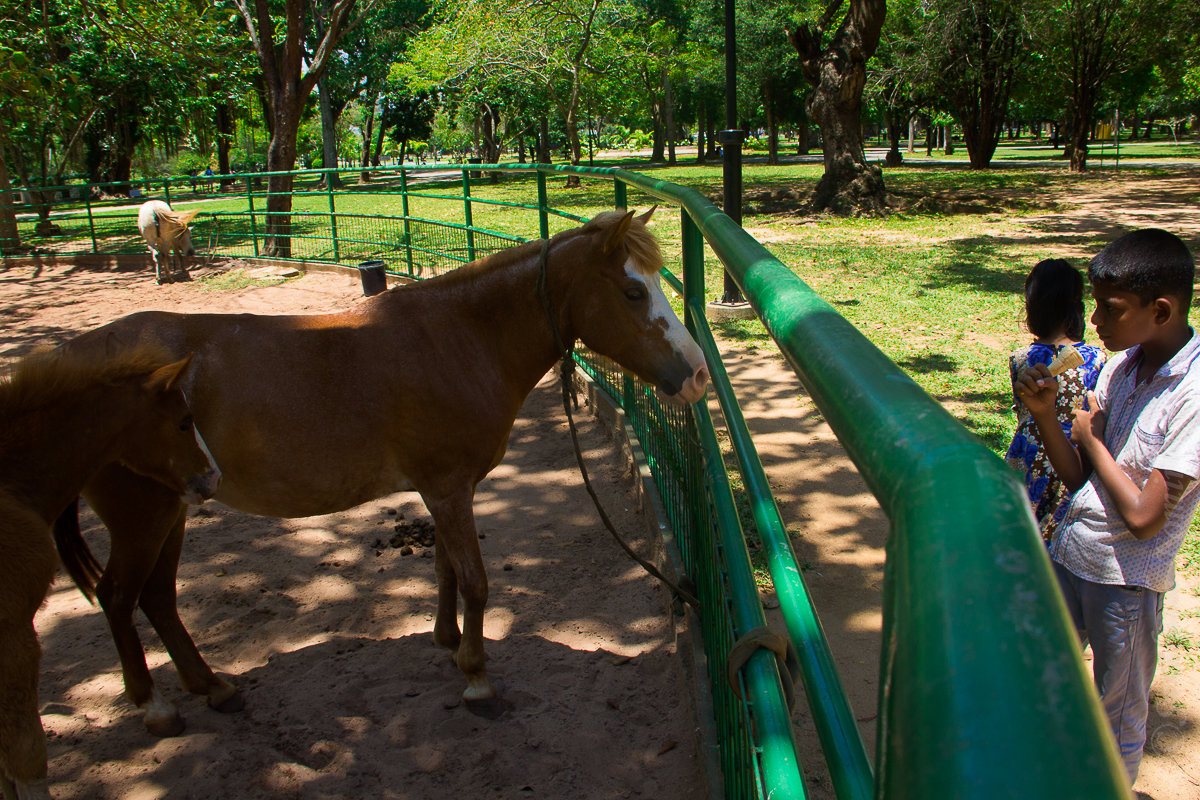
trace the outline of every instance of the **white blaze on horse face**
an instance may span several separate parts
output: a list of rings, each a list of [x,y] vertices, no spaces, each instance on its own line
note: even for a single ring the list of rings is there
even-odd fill
[[[661,277],[656,273],[652,279],[637,271],[631,259],[625,263],[625,270],[628,277],[643,284],[646,288],[650,304],[648,317],[651,324],[660,324],[665,330],[664,338],[670,343],[678,357],[688,365],[690,373],[677,393],[666,398],[673,402],[692,403],[703,397],[709,374],[703,353],[672,308],[661,285]]]
[[[193,432],[197,445],[206,457],[208,468],[203,475],[189,479],[187,483],[188,490],[180,497],[184,502],[190,505],[194,505],[202,503],[215,495],[221,483],[222,473],[212,453],[197,428],[193,427]]]

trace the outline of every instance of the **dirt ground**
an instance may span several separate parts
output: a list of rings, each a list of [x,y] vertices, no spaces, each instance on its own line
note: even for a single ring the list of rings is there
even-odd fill
[[[43,721],[49,738],[51,790],[56,800],[184,798],[562,798],[698,798],[705,793],[699,742],[677,650],[676,628],[662,589],[622,553],[599,522],[579,477],[553,374],[535,388],[515,426],[506,459],[479,488],[475,509],[492,590],[485,628],[491,672],[507,708],[498,720],[474,716],[458,701],[464,682],[445,651],[431,642],[435,596],[432,549],[424,544],[428,515],[415,493],[392,495],[340,514],[291,521],[250,516],[212,502],[193,508],[179,578],[180,614],[214,669],[232,676],[247,697],[245,711],[222,716],[182,690],[150,626],[140,624],[156,683],[179,705],[189,727],[178,738],[156,739],[145,732],[135,709],[123,699],[119,665],[103,616],[60,576],[36,622],[44,652],[40,692]],[[357,279],[317,272],[274,286],[219,292],[197,290],[200,282],[157,287],[151,273],[50,269],[0,269],[0,362],[137,309],[314,312],[345,307],[362,295]],[[586,458],[607,510],[640,553],[655,552],[618,453],[602,426],[585,413],[579,417]],[[85,512],[84,531],[99,557],[105,558],[107,539],[94,516]]]
[[[477,511],[493,593],[487,620],[490,664],[511,708],[497,721],[472,716],[456,703],[461,678],[432,642],[433,574],[422,546],[406,557],[386,544],[401,516],[409,522],[427,517],[416,495],[396,495],[338,515],[301,520],[261,519],[208,503],[194,513],[179,577],[184,619],[215,669],[233,675],[248,697],[245,712],[222,716],[182,693],[153,634],[145,635],[157,682],[179,703],[190,727],[179,739],[156,740],[145,734],[133,709],[121,697],[119,669],[103,618],[60,578],[37,621],[46,655],[41,692],[55,798],[612,797],[702,797],[702,748],[680,694],[687,691],[674,627],[660,590],[619,553],[596,522],[573,464],[554,385],[548,378],[534,391],[517,423],[507,459],[480,488]],[[790,371],[777,356],[729,347],[726,360],[786,523],[802,532],[794,543],[868,750],[874,751],[886,519]],[[149,273],[0,269],[0,361],[137,309],[313,312],[353,303],[360,289],[351,279],[316,272],[274,287],[200,293],[193,284],[156,287]],[[1088,246],[1084,238],[1153,223],[1180,230],[1193,246],[1200,240],[1194,175],[1165,179],[1157,196],[1146,182],[1092,182],[1059,211],[1023,222],[1022,237],[1042,238],[1048,251],[1079,257]],[[1191,800],[1200,794],[1200,672],[1194,650],[1162,646],[1148,751],[1136,789],[1152,800]],[[607,508],[628,511],[621,527],[641,530],[625,477],[605,436],[591,423],[584,426],[590,468],[605,491]],[[1185,575],[1167,598],[1165,628],[1200,640],[1200,580]],[[833,797],[803,703],[795,718],[811,798]],[[100,554],[106,543],[93,518],[88,537]]]

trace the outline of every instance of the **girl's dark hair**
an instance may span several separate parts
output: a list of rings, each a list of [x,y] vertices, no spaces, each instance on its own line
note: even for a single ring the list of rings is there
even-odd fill
[[[1079,271],[1063,259],[1047,259],[1038,263],[1027,276],[1024,290],[1027,327],[1037,338],[1052,338],[1062,331],[1068,337],[1076,341],[1082,341],[1084,330],[1083,278]]]

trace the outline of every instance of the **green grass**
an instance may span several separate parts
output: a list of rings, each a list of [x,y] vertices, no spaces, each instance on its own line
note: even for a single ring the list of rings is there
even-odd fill
[[[276,277],[266,278],[254,278],[244,270],[238,269],[233,269],[222,273],[210,275],[195,279],[191,284],[192,288],[201,291],[234,291],[247,288],[277,285],[293,278]]]

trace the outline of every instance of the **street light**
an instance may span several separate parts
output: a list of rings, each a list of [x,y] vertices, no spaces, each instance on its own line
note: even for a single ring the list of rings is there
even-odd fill
[[[717,138],[722,147],[723,168],[724,210],[727,216],[740,226],[742,222],[742,144],[746,137],[746,132],[737,128],[736,47],[735,16],[735,0],[725,0],[725,31],[726,129],[718,133]],[[724,285],[721,303],[726,304],[737,304],[746,302],[739,288],[726,270],[724,274]]]

